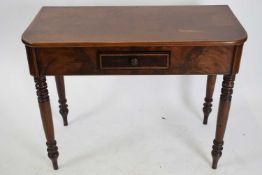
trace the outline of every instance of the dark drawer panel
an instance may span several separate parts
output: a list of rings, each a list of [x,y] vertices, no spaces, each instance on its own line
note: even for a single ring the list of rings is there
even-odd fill
[[[148,52],[138,53],[140,52],[132,53],[127,53],[124,52],[120,53],[99,53],[100,68],[103,69],[167,69],[169,66],[169,57],[170,57],[168,52]]]

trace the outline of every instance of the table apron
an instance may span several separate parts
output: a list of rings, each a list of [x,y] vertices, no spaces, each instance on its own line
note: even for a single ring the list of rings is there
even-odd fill
[[[35,48],[27,46],[27,53],[30,70],[31,75],[111,75],[163,75],[186,74],[233,74],[238,73],[242,49],[242,45],[233,46],[195,46],[149,47],[45,47]],[[111,56],[107,59],[113,58],[108,62],[102,63],[101,55],[105,56],[107,54]],[[112,66],[110,67],[100,67],[103,64]],[[149,58],[151,54],[152,59]]]

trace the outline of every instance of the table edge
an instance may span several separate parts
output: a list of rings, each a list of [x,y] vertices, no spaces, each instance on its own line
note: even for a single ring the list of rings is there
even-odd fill
[[[55,42],[49,43],[36,43],[27,41],[26,39],[22,37],[22,41],[26,46],[31,47],[123,47],[121,46],[128,47],[135,47],[140,46],[138,47],[145,46],[194,46],[218,46],[237,45],[242,45],[247,39],[247,34],[245,37],[238,40],[232,41],[188,41],[182,42],[184,41],[172,42],[121,42],[123,43],[118,42],[114,43],[115,42],[92,42],[64,43],[53,43]]]

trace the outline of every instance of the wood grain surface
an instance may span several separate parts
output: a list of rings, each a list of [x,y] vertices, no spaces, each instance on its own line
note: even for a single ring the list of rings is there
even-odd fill
[[[106,7],[43,7],[23,35],[22,40],[26,45],[35,46],[112,46],[122,45],[132,46],[171,45],[210,45],[241,44],[247,39],[247,34],[228,6],[224,5],[214,6],[146,6],[138,7],[134,6]]]

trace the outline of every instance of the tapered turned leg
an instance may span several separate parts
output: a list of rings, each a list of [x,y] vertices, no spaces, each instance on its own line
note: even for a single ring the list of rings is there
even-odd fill
[[[52,118],[51,107],[50,105],[48,92],[46,80],[45,76],[36,76],[38,77],[34,77],[35,85],[38,98],[39,105],[41,116],[43,127],[44,129],[47,142],[46,141],[48,156],[51,160],[53,165],[54,170],[58,169],[57,159],[59,154],[58,151],[58,147],[56,146],[56,142],[54,134],[54,130]]]
[[[58,94],[59,99],[58,101],[60,105],[59,104],[60,111],[59,111],[62,116],[63,120],[64,126],[67,126],[68,125],[67,116],[69,111],[68,109],[68,105],[66,104],[67,100],[65,96],[65,90],[64,81],[64,77],[62,76],[55,76],[56,83]]]
[[[224,141],[223,140],[224,136],[230,108],[231,101],[233,90],[234,85],[235,75],[224,75],[222,86],[221,94],[220,99],[218,114],[217,119],[216,134],[213,144],[214,142],[212,153],[211,151],[213,159],[212,168],[215,169],[217,168],[218,161],[222,154],[223,146]]]
[[[209,115],[210,114],[212,110],[212,106],[213,98],[212,99],[213,94],[216,81],[216,75],[208,75],[207,78],[206,92],[205,103],[202,105],[204,106],[203,109],[204,117],[203,124],[207,124],[208,119]]]

